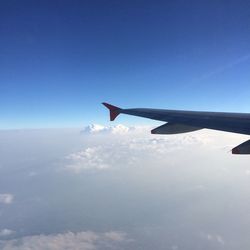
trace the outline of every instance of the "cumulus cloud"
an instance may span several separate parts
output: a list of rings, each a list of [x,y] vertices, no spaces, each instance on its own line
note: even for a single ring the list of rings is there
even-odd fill
[[[203,238],[204,236],[208,241],[215,242],[220,245],[222,246],[225,245],[225,242],[222,236],[218,234],[213,234],[207,233],[209,234],[203,234]]]
[[[121,232],[114,231],[102,233],[97,233],[90,231],[84,231],[80,232],[69,232],[52,235],[40,235],[28,236],[18,239],[7,240],[0,243],[1,249],[6,250],[21,250],[26,249],[41,250],[45,249],[50,250],[82,249],[80,250],[116,249],[123,243],[129,242],[125,233]]]
[[[3,193],[5,194],[0,194],[0,203],[7,204],[11,204],[13,202],[14,196],[13,195],[8,193]]]
[[[209,150],[224,151],[224,153],[228,153],[228,142],[237,144],[239,140],[239,136],[226,133],[222,133],[215,131],[207,130],[203,130],[191,133],[175,135],[154,135],[150,134],[151,127],[144,126],[136,127],[128,127],[121,125],[107,127],[99,125],[90,125],[83,130],[88,134],[101,134],[104,136],[93,138],[91,145],[86,145],[83,149],[66,156],[66,160],[65,169],[69,170],[75,173],[81,173],[82,171],[95,170],[106,170],[120,167],[145,165],[146,164],[163,164],[174,165],[178,160],[181,160],[180,155],[186,158],[190,153],[198,155],[203,152],[207,155]]]
[[[105,126],[97,124],[93,124],[86,126],[81,132],[81,133],[86,134],[101,134],[99,133],[105,134],[109,133],[114,134],[124,134],[134,129],[133,127],[127,127],[121,124],[120,124],[113,126]]]
[[[139,162],[156,161],[158,160],[164,163],[165,156],[186,148],[187,151],[191,146],[199,148],[204,145],[208,144],[210,141],[208,136],[196,135],[193,134],[168,136],[160,135],[151,135],[149,127],[127,128],[121,124],[117,126],[107,128],[98,126],[94,131],[109,131],[110,133],[100,141],[96,138],[94,144],[79,151],[66,156],[67,163],[65,168],[75,173],[79,173],[88,170],[104,170],[121,166],[119,167],[128,166],[137,166]],[[126,131],[126,135],[119,137],[115,136],[118,132],[115,131]]]
[[[3,237],[11,235],[15,232],[9,229],[3,229],[1,230],[0,231],[0,237]]]
[[[103,152],[103,148],[98,146],[96,147],[89,147],[81,151],[74,153],[73,153],[66,157],[70,162],[70,164],[66,165],[66,169],[72,170],[73,172],[78,173],[82,171],[82,170],[95,169],[105,169],[110,167],[110,161],[108,152]]]
[[[109,239],[113,241],[122,241],[126,238],[126,234],[122,232],[112,231],[104,233],[105,238]]]

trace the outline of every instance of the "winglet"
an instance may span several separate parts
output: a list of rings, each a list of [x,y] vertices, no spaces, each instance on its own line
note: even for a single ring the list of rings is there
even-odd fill
[[[249,140],[247,141],[246,141],[237,146],[232,149],[232,154],[250,154],[250,140]]]
[[[120,113],[121,108],[117,107],[107,103],[103,102],[102,104],[109,109],[110,113],[110,121],[114,121],[115,119]]]

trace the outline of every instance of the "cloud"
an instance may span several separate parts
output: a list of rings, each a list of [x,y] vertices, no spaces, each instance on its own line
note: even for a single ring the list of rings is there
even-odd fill
[[[101,132],[106,131],[106,127],[103,126],[98,124],[93,124],[89,125],[85,127],[84,128],[81,132],[84,133],[91,133],[89,134],[97,133]]]
[[[217,235],[215,236],[218,243],[222,245],[225,245],[225,242],[223,238],[221,237],[223,236]]]
[[[111,231],[109,232],[104,233],[105,238],[109,239],[113,241],[122,241],[126,238],[126,234],[121,232]]]
[[[11,204],[13,202],[14,196],[12,194],[6,193],[4,194],[0,194],[0,203],[7,204]]]
[[[84,171],[95,170],[106,170],[120,167],[132,166],[136,167],[140,165],[157,164],[165,164],[172,165],[181,160],[180,154],[185,158],[189,155],[204,153],[206,155],[209,150],[221,151],[228,152],[228,142],[237,144],[241,137],[227,133],[209,130],[204,129],[200,131],[191,133],[174,135],[154,135],[150,134],[150,127],[143,126],[137,127],[127,127],[123,125],[119,125],[112,127],[106,127],[99,125],[90,125],[83,130],[90,135],[97,134],[101,134],[104,136],[98,137],[92,137],[90,144],[86,144],[86,147],[81,150],[70,154],[66,157],[66,161],[64,169],[71,171],[75,173],[80,173]]]
[[[129,128],[129,129],[122,125],[119,125],[114,127],[108,127],[98,126],[94,131],[107,131],[111,132],[100,139],[96,138],[93,141],[92,145],[81,150],[70,154],[66,158],[67,162],[65,168],[75,173],[79,173],[88,170],[108,170],[106,169],[128,166],[137,166],[139,161],[140,163],[149,161],[152,162],[152,161],[164,163],[165,156],[173,153],[174,152],[178,152],[183,149],[189,150],[190,146],[199,148],[202,146],[207,144],[211,141],[208,136],[191,134],[185,135],[174,135],[170,136],[158,135],[150,135],[148,127]],[[125,135],[121,137],[114,136],[119,132],[126,131]]]
[[[208,241],[215,242],[222,246],[226,245],[225,244],[225,242],[222,236],[218,234],[213,234],[215,235],[211,234],[203,234]]]
[[[123,125],[120,124],[113,126],[106,127],[101,125],[96,124],[92,124],[87,126],[81,131],[81,133],[86,134],[109,134],[107,133],[116,134],[124,134],[134,129],[133,127],[127,127]]]
[[[44,140],[37,139],[41,132],[31,131],[30,138],[34,138],[35,144],[31,143],[28,136],[23,136],[29,146],[28,153],[18,152],[26,146],[17,147],[14,153],[15,137],[9,147],[9,158],[14,160],[10,164],[4,163],[2,171],[2,190],[0,207],[2,236],[0,242],[0,249],[103,249],[181,249],[185,246],[191,249],[198,245],[202,249],[240,248],[248,249],[249,244],[248,235],[241,232],[234,234],[227,230],[229,222],[239,228],[246,226],[245,221],[248,215],[249,202],[247,194],[249,182],[247,177],[249,166],[247,157],[236,157],[228,153],[225,145],[236,145],[242,141],[242,135],[234,138],[232,134],[205,130],[179,135],[150,135],[150,129],[145,128],[141,134],[136,128],[120,135],[112,133],[80,135],[77,129],[72,132],[59,131],[57,137]],[[116,228],[130,233],[128,238],[124,233],[115,231],[107,232],[106,228]],[[26,157],[34,157],[29,165]],[[205,231],[204,236],[200,236],[200,230]],[[2,141],[2,150],[6,147]],[[86,228],[94,230],[85,232]],[[225,214],[225,203],[228,209]],[[236,217],[241,212],[241,218]],[[128,242],[131,236],[133,242]],[[15,230],[11,235],[10,229]]]
[[[110,160],[109,158],[111,157],[108,151],[103,150],[103,149],[104,148],[96,146],[98,147],[89,147],[81,151],[74,153],[73,153],[66,157],[66,159],[70,161],[70,164],[66,165],[66,169],[72,170],[73,172],[78,173],[82,171],[82,170],[95,169],[100,169],[98,170],[109,168],[110,166]]]
[[[11,235],[15,232],[9,229],[3,229],[1,230],[0,231],[0,237],[3,237]]]
[[[6,250],[21,250],[26,249],[41,250],[45,249],[50,250],[82,249],[80,250],[117,249],[119,245],[130,241],[127,238],[125,233],[121,232],[114,231],[102,233],[97,233],[90,231],[83,231],[81,232],[69,232],[52,235],[42,235],[26,236],[22,238],[3,241],[0,243],[1,249]]]

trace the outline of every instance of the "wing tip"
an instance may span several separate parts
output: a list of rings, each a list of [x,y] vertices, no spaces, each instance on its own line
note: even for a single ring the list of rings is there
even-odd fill
[[[105,107],[109,109],[110,113],[110,121],[114,121],[116,118],[120,113],[120,110],[122,110],[118,107],[105,102],[102,102],[102,103]]]
[[[238,148],[236,147],[231,150],[232,154],[240,154],[240,152]]]

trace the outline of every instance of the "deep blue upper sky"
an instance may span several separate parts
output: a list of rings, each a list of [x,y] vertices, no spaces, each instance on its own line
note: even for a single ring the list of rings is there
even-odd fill
[[[100,0],[96,1],[17,1],[12,0],[0,2],[0,112],[0,128],[51,127],[79,126],[90,123],[108,122],[107,112],[99,103],[106,101],[122,107],[152,107],[176,109],[208,110],[250,112],[250,1],[213,1],[137,1]],[[125,117],[117,122],[146,122]]]

